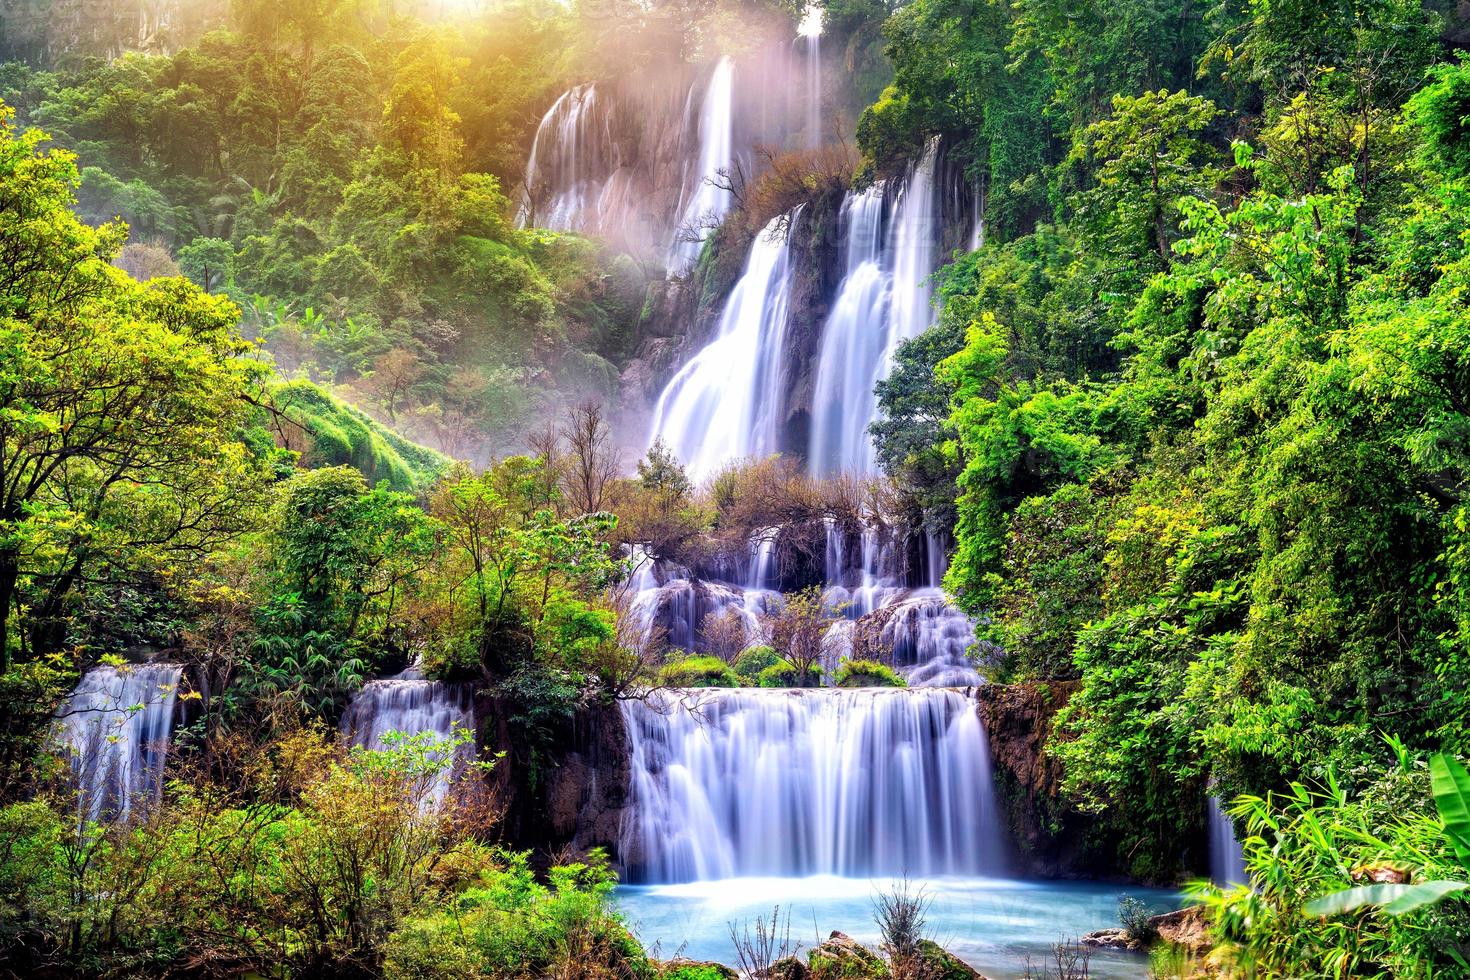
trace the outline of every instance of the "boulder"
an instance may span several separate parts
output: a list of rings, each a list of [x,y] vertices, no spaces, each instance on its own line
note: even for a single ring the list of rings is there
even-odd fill
[[[1196,905],[1172,912],[1151,917],[1147,922],[1164,941],[1183,948],[1193,954],[1203,954],[1212,947],[1204,905]]]
[[[1081,945],[1093,948],[1125,950],[1140,950],[1144,948],[1143,944],[1131,937],[1125,929],[1119,928],[1110,928],[1093,932],[1084,936],[1079,940]]]
[[[805,964],[793,956],[788,956],[772,964],[766,975],[766,980],[808,980],[810,972]]]
[[[827,939],[809,953],[810,977],[814,980],[877,980],[886,976],[886,966],[876,953],[839,931],[833,931]]]
[[[982,975],[951,953],[930,940],[921,940],[919,946],[919,955],[925,965],[923,975],[926,980],[987,980]]]

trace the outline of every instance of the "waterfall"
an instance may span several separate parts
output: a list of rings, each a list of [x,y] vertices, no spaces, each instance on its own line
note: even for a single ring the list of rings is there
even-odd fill
[[[388,746],[385,736],[393,732],[409,736],[432,732],[437,740],[447,742],[458,728],[473,732],[472,694],[468,685],[426,680],[415,670],[410,669],[393,678],[369,681],[353,699],[342,719],[341,730],[348,744],[380,751]],[[436,773],[427,790],[425,801],[436,805],[446,797],[452,779],[472,755],[472,746],[468,742],[458,748],[450,765]]]
[[[182,668],[173,664],[149,664],[119,667],[99,666],[88,671],[58,712],[55,738],[69,756],[73,786],[77,793],[81,821],[125,820],[159,798]]]
[[[964,693],[948,690],[719,690],[651,693],[646,701],[621,702],[631,748],[631,800],[619,847],[632,881],[672,882],[756,875],[806,875],[883,876],[999,873],[1004,862],[998,813],[992,792],[987,741],[974,702]]]
[[[935,177],[939,142],[932,139],[892,201],[893,218],[885,241],[882,234],[886,185],[879,184],[847,197],[841,209],[847,267],[837,297],[822,333],[813,406],[812,438],[808,453],[809,470],[816,476],[828,476],[843,472],[876,473],[877,463],[867,426],[877,417],[875,385],[889,374],[898,344],[919,334],[933,322],[929,278],[934,270],[936,235]]]
[[[1249,883],[1249,877],[1246,871],[1242,847],[1236,835],[1233,823],[1217,796],[1210,794],[1207,799],[1207,822],[1209,837],[1210,878],[1213,882],[1222,887]]]
[[[787,228],[799,216],[799,210],[773,219],[753,241],[743,274],[727,300],[715,338],[682,367],[661,393],[654,410],[653,437],[662,439],[683,461],[691,478],[702,481],[733,460],[772,453],[778,448],[777,430],[782,402],[780,387],[791,278]]]
[[[815,4],[807,8],[798,28],[798,37],[804,41],[807,79],[806,106],[806,134],[808,147],[814,149],[820,148],[824,141],[821,129],[822,103],[822,73],[820,44],[825,20],[825,9]]]
[[[894,352],[901,341],[915,337],[933,322],[929,278],[934,271],[934,254],[938,230],[935,219],[935,178],[939,143],[937,137],[930,140],[918,162],[913,166],[896,204],[890,247],[893,270],[893,296],[886,350],[881,369],[885,377]]]
[[[607,151],[611,138],[595,85],[583,84],[564,92],[546,113],[538,127],[526,169],[525,194],[517,219],[519,226],[534,225],[555,230],[587,230],[597,227],[596,216],[589,207],[596,199],[608,165]]]
[[[808,452],[809,467],[814,476],[825,477],[845,472],[868,473],[875,471],[875,458],[867,427],[877,414],[873,388],[885,354],[891,280],[882,269],[881,240],[884,205],[882,184],[855,194],[850,193],[842,205],[840,219],[844,232],[845,274],[822,334],[813,402],[812,435]]]
[[[729,57],[721,57],[713,72],[704,97],[699,120],[699,155],[693,183],[687,194],[666,266],[670,275],[686,274],[698,258],[699,252],[713,225],[723,218],[731,203],[731,191],[714,183],[722,171],[728,176],[733,166],[734,66]]]

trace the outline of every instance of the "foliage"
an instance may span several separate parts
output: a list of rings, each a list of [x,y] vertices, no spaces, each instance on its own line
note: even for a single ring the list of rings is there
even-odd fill
[[[1249,836],[1242,841],[1254,888],[1225,891],[1206,887],[1201,894],[1211,907],[1213,928],[1234,968],[1252,970],[1265,977],[1306,973],[1383,971],[1385,975],[1416,975],[1463,970],[1468,961],[1464,938],[1470,917],[1464,902],[1453,900],[1392,915],[1372,910],[1323,918],[1319,913],[1332,909],[1308,907],[1315,896],[1361,882],[1406,882],[1445,878],[1460,868],[1442,824],[1428,805],[1427,774],[1421,763],[1390,772],[1357,797],[1351,796],[1333,776],[1317,791],[1295,783],[1288,791],[1266,797],[1243,796],[1230,810],[1244,820]]]
[[[746,648],[738,655],[731,666],[743,685],[749,686],[757,684],[760,674],[769,668],[776,666],[781,658],[772,647],[759,645]]]
[[[676,660],[662,667],[658,674],[658,684],[666,686],[680,688],[715,687],[740,687],[740,678],[729,665],[717,657],[701,656],[692,656]]]
[[[843,660],[836,672],[832,683],[837,687],[903,687],[908,686],[903,678],[887,665],[869,660]]]

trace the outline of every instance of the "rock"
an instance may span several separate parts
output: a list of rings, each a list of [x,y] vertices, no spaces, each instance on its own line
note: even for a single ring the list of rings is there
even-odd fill
[[[1127,931],[1121,928],[1113,928],[1096,931],[1083,936],[1080,941],[1081,945],[1093,948],[1115,949],[1122,950],[1139,950],[1143,948],[1142,944],[1128,935]]]
[[[919,954],[925,965],[923,976],[927,980],[986,980],[982,975],[951,953],[930,940],[921,940],[919,947]]]
[[[789,956],[775,962],[766,973],[766,980],[808,980],[810,973],[806,965],[793,956]]]
[[[841,932],[835,930],[827,939],[809,953],[810,977],[815,980],[876,980],[885,976],[887,971],[883,961],[872,951]]]
[[[1199,905],[1152,917],[1147,921],[1162,940],[1196,954],[1206,953],[1212,946],[1204,906]]]
[[[662,980],[738,980],[738,972],[723,964],[707,961],[698,961],[680,957],[659,964],[657,976]]]

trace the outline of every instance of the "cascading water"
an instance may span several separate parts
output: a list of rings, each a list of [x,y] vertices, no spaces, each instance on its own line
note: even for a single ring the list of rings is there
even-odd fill
[[[808,462],[813,475],[828,476],[843,472],[869,474],[878,470],[868,426],[877,415],[874,386],[889,374],[898,344],[919,334],[933,322],[929,277],[933,274],[936,230],[935,176],[939,143],[931,141],[892,201],[892,220],[885,240],[882,233],[887,185],[879,184],[847,197],[841,209],[847,270],[822,333]]]
[[[472,697],[468,685],[425,680],[416,670],[410,669],[393,678],[369,681],[353,699],[342,719],[341,730],[349,744],[375,750],[388,748],[390,732],[409,737],[431,732],[437,743],[447,745],[458,730],[473,731]],[[435,773],[432,783],[426,789],[424,802],[435,805],[446,797],[452,779],[467,762],[473,751],[468,742],[455,748],[455,757],[448,766]]]
[[[556,230],[583,230],[595,227],[596,217],[592,206],[607,175],[607,151],[611,138],[595,84],[583,84],[564,92],[546,113],[538,128],[527,165],[525,183],[526,193],[517,219],[522,228],[531,225]]]
[[[1213,882],[1221,887],[1249,883],[1249,877],[1246,871],[1242,847],[1235,833],[1233,822],[1222,806],[1218,797],[1210,795],[1207,800],[1207,823],[1209,838],[1210,875]]]
[[[667,384],[654,409],[653,436],[668,445],[683,462],[692,478],[702,480],[733,460],[769,454],[777,449],[777,427],[781,397],[779,388],[791,279],[787,228],[799,218],[799,211],[773,219],[753,242],[745,269],[725,305],[715,339],[698,352]]]
[[[973,700],[954,690],[818,690],[796,691],[719,690],[651,693],[646,701],[621,702],[631,747],[631,818],[625,823],[619,850],[634,881],[673,882],[755,875],[802,876],[816,874],[855,876],[995,873],[1003,869],[1004,851],[991,784],[987,742]]]
[[[88,671],[58,713],[56,740],[68,753],[81,822],[126,819],[159,798],[182,670],[175,664],[150,664],[118,667],[100,666]]]
[[[886,348],[891,280],[882,267],[883,186],[877,185],[847,197],[842,206],[841,221],[844,229],[845,273],[835,304],[823,329],[813,401],[812,433],[808,453],[809,467],[814,476],[825,477],[845,473],[871,473],[876,466],[867,426],[877,413],[873,389]]]
[[[810,5],[807,10],[798,28],[798,35],[804,42],[807,77],[806,108],[807,113],[806,124],[807,146],[813,149],[820,148],[824,142],[821,124],[822,110],[822,92],[821,39],[825,18],[825,10],[819,5]]]
[[[709,232],[724,216],[731,204],[731,191],[722,183],[721,172],[727,180],[733,166],[734,66],[729,57],[722,57],[715,67],[703,100],[699,123],[699,155],[668,259],[667,268],[670,275],[683,275],[692,267]]]

